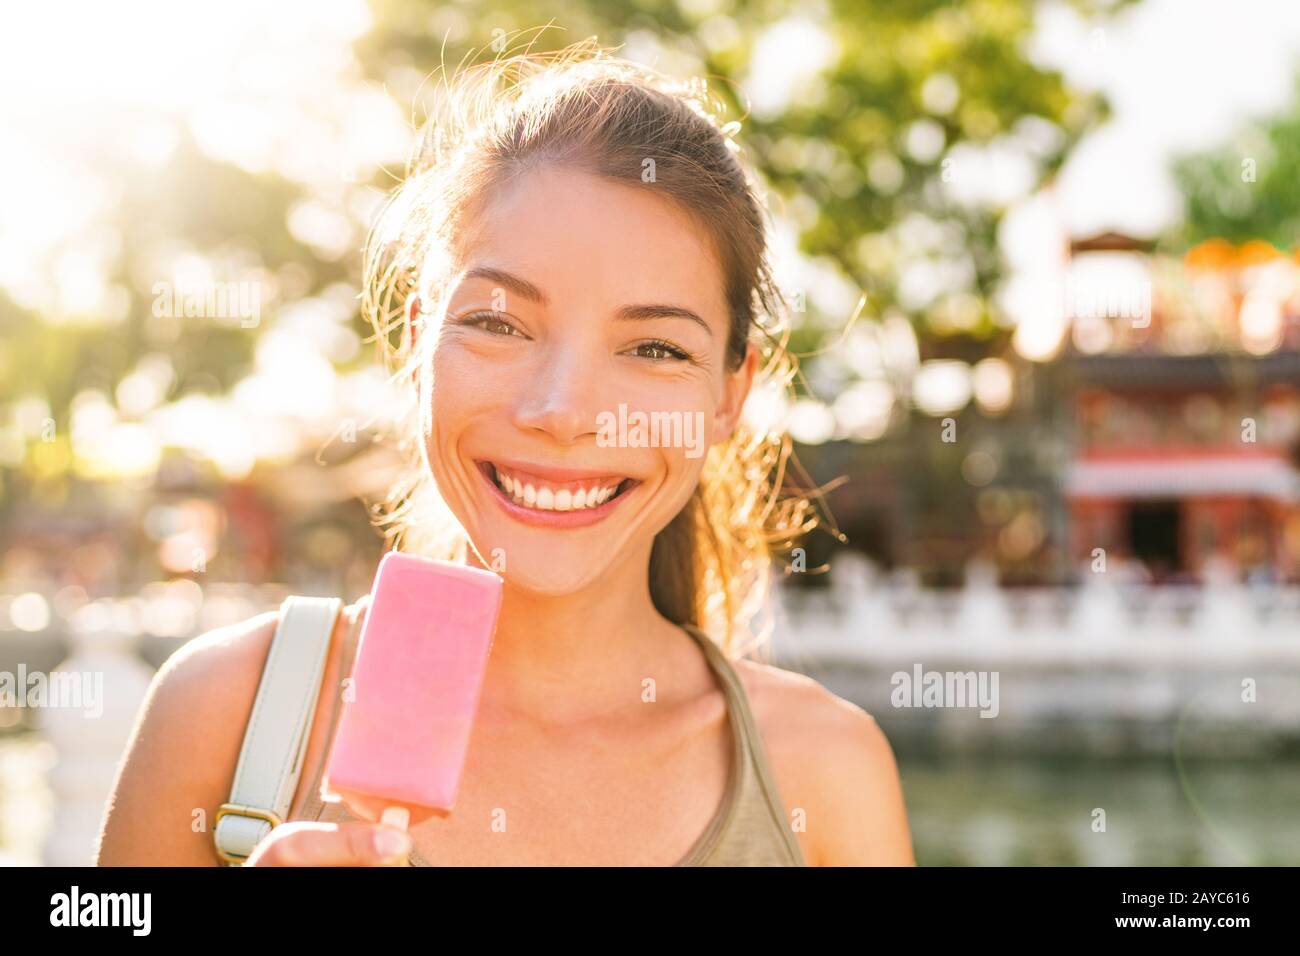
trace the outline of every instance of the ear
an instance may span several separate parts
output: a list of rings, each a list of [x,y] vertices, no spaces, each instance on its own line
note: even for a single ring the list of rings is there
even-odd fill
[[[419,328],[418,318],[421,311],[421,303],[418,293],[413,292],[407,299],[405,307],[405,325],[403,335],[412,352],[416,347],[418,342]]]
[[[406,300],[402,333],[402,339],[406,349],[405,354],[408,360],[417,353],[417,349],[420,339],[422,305],[418,293],[413,292]],[[408,380],[419,388],[421,370],[418,364],[411,369]]]
[[[725,377],[723,399],[715,412],[713,436],[713,442],[717,443],[728,440],[734,431],[752,386],[759,362],[759,349],[752,343],[748,343],[745,358],[735,371],[727,372]]]

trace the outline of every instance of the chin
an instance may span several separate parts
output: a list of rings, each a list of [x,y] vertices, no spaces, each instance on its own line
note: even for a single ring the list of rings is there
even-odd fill
[[[545,548],[539,554],[534,549],[518,545],[505,545],[504,550],[507,556],[504,567],[498,571],[509,588],[539,596],[558,598],[583,593],[599,587],[609,579],[610,558],[584,549],[581,553],[567,554],[564,547]],[[491,554],[493,545],[481,554],[487,559]]]

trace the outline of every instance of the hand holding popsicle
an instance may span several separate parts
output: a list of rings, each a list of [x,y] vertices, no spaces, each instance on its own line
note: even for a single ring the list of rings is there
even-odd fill
[[[410,837],[391,828],[367,823],[330,824],[296,821],[276,826],[256,847],[243,866],[248,867],[320,866],[406,866],[412,845]]]
[[[321,787],[323,801],[343,800],[354,815],[401,830],[433,816],[450,814],[456,799],[502,595],[502,580],[488,571],[391,551],[380,561],[353,668],[351,693],[346,695]]]

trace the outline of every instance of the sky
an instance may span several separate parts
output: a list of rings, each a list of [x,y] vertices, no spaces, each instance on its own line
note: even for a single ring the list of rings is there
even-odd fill
[[[1176,152],[1212,148],[1228,140],[1246,118],[1279,112],[1291,101],[1300,64],[1300,3],[1295,0],[1145,0],[1119,13],[1102,29],[1084,21],[1063,2],[1043,3],[1030,55],[1035,61],[1059,69],[1073,86],[1104,91],[1112,106],[1112,120],[1083,141],[1063,168],[1057,189],[1062,221],[1071,235],[1086,235],[1109,229],[1151,236],[1178,219],[1179,199],[1168,173],[1168,162]]]

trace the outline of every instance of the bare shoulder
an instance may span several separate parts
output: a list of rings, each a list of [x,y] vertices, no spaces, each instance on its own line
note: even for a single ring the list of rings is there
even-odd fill
[[[276,613],[268,612],[196,637],[174,652],[156,673],[139,712],[108,803],[97,854],[97,865],[216,865],[207,831],[219,805],[228,798],[228,786],[242,736],[244,721],[236,719],[241,709],[247,714],[275,627]]]
[[[98,865],[217,865],[210,832],[219,806],[228,799],[245,731],[279,615],[272,610],[196,637],[173,653],[155,675],[139,713],[107,805],[96,861]],[[333,640],[328,666],[335,665],[339,641]],[[354,604],[340,620],[357,612]]]
[[[799,835],[807,860],[814,865],[914,865],[914,859],[897,765],[890,743],[873,717],[855,704],[842,698],[808,676],[746,658],[732,663],[744,685],[776,785],[789,814],[803,808],[807,830]]]

